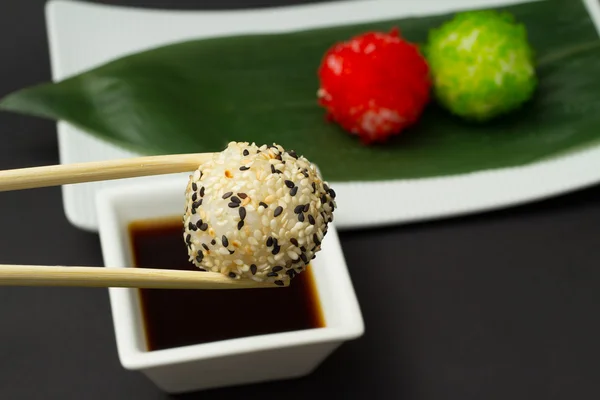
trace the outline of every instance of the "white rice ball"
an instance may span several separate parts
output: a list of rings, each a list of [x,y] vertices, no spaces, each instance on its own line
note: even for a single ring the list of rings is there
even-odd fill
[[[258,147],[254,144],[231,142],[225,150],[214,155],[213,159],[203,164],[191,176],[185,192],[186,204],[184,218],[184,239],[188,247],[190,261],[203,270],[222,273],[236,279],[245,278],[282,285],[302,271],[319,250],[335,208],[335,193],[323,180],[313,164],[293,151],[286,151],[278,145]]]

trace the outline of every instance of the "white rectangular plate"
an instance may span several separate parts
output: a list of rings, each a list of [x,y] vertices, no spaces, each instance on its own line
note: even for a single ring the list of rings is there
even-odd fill
[[[361,0],[265,9],[234,11],[171,11],[125,8],[62,0],[48,1],[46,10],[53,80],[58,81],[131,53],[183,40],[236,34],[281,32],[402,17],[437,14],[467,9],[491,7],[519,3],[523,0]],[[559,158],[516,168],[501,169],[440,178],[370,182],[331,183],[338,195],[337,229],[361,228],[403,223],[465,214],[500,208],[537,200],[587,187],[600,182],[600,146]],[[125,158],[137,155],[101,141],[64,122],[58,122],[60,161],[64,164]],[[97,231],[97,220],[94,205],[95,192],[100,188],[131,183],[132,179],[63,186],[64,211],[70,222],[81,229]],[[595,0],[583,0],[596,24],[600,28],[600,4]],[[187,174],[133,179],[150,183],[168,179],[183,179]],[[394,200],[391,208],[389,198]]]

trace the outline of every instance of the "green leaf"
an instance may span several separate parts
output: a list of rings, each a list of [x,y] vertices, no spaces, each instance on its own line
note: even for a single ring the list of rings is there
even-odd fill
[[[189,41],[135,54],[58,83],[45,84],[13,93],[2,100],[0,109],[66,121],[98,137],[139,153],[154,154],[221,151],[230,140],[280,144],[303,154],[317,163],[329,181],[372,180],[430,177],[521,165],[593,145],[600,137],[600,50],[597,32],[582,2],[573,0],[547,0],[502,8],[525,24],[539,60],[538,74],[540,85],[535,97],[519,111],[492,123],[482,124],[467,123],[451,116],[433,103],[427,110],[418,125],[384,145],[366,146],[325,119],[325,114],[315,101],[318,82],[316,71],[323,54],[333,43],[370,30],[388,30],[397,26],[408,40],[424,43],[428,30],[453,17],[449,15],[404,19],[283,34],[242,36]]]

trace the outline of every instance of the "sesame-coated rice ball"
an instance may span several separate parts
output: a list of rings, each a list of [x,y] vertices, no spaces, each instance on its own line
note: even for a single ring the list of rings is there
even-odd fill
[[[203,270],[222,273],[236,279],[245,278],[282,285],[302,271],[319,250],[335,208],[335,193],[322,179],[315,166],[305,158],[276,145],[259,147],[254,144],[231,142],[223,152],[217,153],[190,176],[185,195],[184,236],[191,262]]]

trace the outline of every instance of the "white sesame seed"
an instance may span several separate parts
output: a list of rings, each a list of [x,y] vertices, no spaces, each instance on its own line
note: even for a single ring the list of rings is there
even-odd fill
[[[304,225],[304,223],[302,222],[297,222],[291,230],[293,234],[299,231]]]

